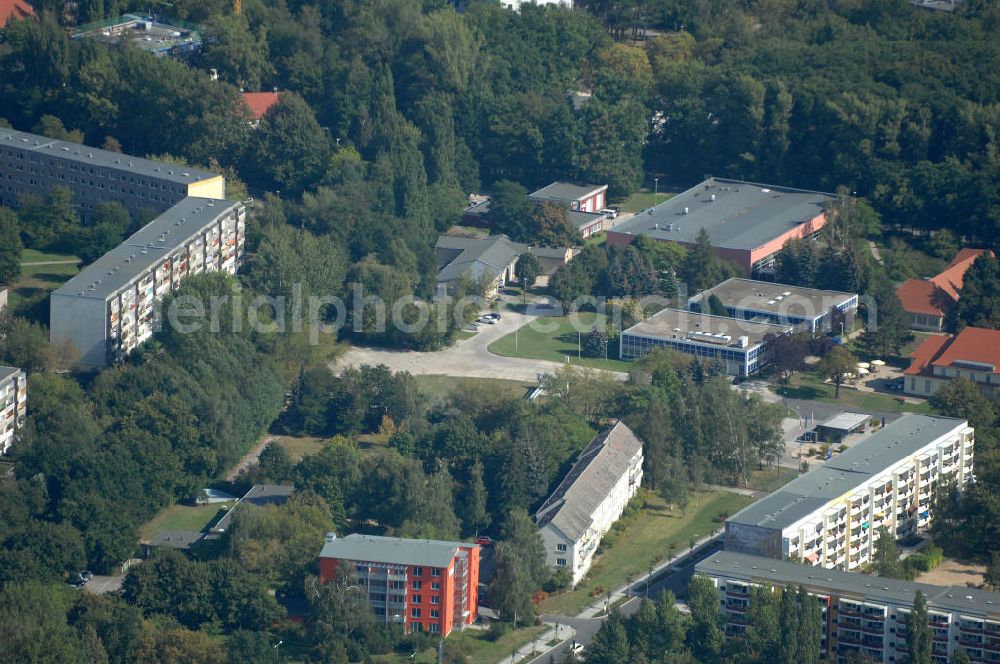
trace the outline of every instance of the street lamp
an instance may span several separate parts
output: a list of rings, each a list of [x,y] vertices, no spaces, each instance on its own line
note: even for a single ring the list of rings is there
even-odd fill
[[[659,201],[658,200],[658,182],[659,178],[658,177],[654,177],[654,204]]]
[[[280,661],[279,659],[279,655],[278,648],[283,644],[283,640],[279,640],[276,644],[273,645],[273,649],[275,654],[275,661],[276,663]]]

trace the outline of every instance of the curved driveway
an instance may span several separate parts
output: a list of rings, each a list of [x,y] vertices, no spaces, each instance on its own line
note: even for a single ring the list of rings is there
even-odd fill
[[[348,366],[373,365],[383,364],[395,371],[407,371],[413,374],[445,375],[463,377],[510,379],[533,384],[537,382],[539,374],[553,372],[561,363],[550,361],[499,356],[488,351],[489,345],[539,316],[552,315],[554,310],[548,309],[535,310],[530,307],[528,314],[507,310],[502,311],[502,318],[494,325],[481,325],[479,331],[474,337],[459,341],[449,348],[432,352],[398,351],[377,348],[352,346],[332,367],[338,373]],[[620,372],[610,372],[623,381],[627,375]]]

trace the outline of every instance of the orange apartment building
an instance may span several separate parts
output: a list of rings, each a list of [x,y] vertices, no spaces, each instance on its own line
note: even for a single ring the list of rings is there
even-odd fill
[[[742,267],[746,276],[767,272],[772,267],[778,252],[790,240],[814,237],[826,224],[825,208],[835,199],[832,194],[716,178],[711,178],[622,222],[607,232],[607,244],[612,245],[627,245],[640,235],[666,242],[674,242],[690,248],[696,245],[699,232],[705,230],[717,255]]]
[[[461,630],[475,621],[478,615],[478,595],[480,546],[470,543],[398,538],[353,534],[340,538],[329,532],[320,555],[320,581],[328,582],[336,578],[341,561],[348,561],[354,565],[357,585],[364,588],[376,616],[385,622],[404,625],[406,632],[421,631],[445,637],[455,629]]]

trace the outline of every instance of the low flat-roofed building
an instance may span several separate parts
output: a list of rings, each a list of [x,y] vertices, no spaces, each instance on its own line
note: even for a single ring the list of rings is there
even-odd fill
[[[149,52],[159,57],[168,56],[178,58],[186,58],[200,51],[203,43],[199,27],[174,19],[169,23],[154,16],[148,15],[125,14],[117,17],[80,26],[73,30],[72,35],[73,40],[89,39],[111,45],[120,45],[128,43],[141,50]]]
[[[235,274],[241,262],[245,237],[245,206],[236,201],[188,197],[172,207],[54,291],[50,299],[50,339],[57,344],[71,342],[79,354],[79,365],[84,368],[100,367],[123,358],[154,333],[155,306],[166,294],[179,287],[189,275],[217,271]]]
[[[23,424],[27,407],[27,377],[24,371],[16,367],[0,366],[0,422],[0,454],[6,453],[13,443],[16,430]]]
[[[820,602],[820,655],[841,663],[849,656],[864,655],[877,662],[905,662],[910,655],[906,625],[918,590],[926,597],[928,611],[928,626],[931,637],[931,663],[947,664],[955,652],[963,649],[973,662],[1000,662],[1000,594],[966,587],[939,586],[836,570],[821,570],[787,561],[780,561],[729,551],[720,551],[695,564],[695,573],[711,579],[720,592],[720,609],[724,617],[726,636],[742,636],[747,628],[747,614],[754,587],[774,590],[802,588]]]
[[[872,417],[868,414],[844,411],[833,416],[816,426],[816,431],[820,441],[835,442],[840,442],[851,434],[865,432]]]
[[[964,378],[974,382],[984,395],[991,397],[997,394],[1000,389],[1000,330],[966,327],[955,336],[930,335],[913,351],[911,364],[904,372],[903,390],[907,393],[926,397],[934,395],[940,387],[958,378]]]
[[[672,348],[683,353],[707,359],[717,359],[725,364],[726,373],[734,376],[745,377],[756,373],[761,367],[764,337],[769,334],[785,334],[791,331],[791,326],[756,322],[668,308],[662,310],[622,332],[620,340],[620,359],[633,359],[639,357],[656,348]]]
[[[606,207],[608,185],[576,184],[565,182],[555,182],[530,194],[529,198],[538,201],[549,201],[567,205],[571,211],[597,212]]]
[[[546,551],[546,563],[556,571],[565,569],[570,572],[572,586],[578,584],[590,568],[596,550],[602,538],[618,519],[641,485],[643,460],[642,443],[624,423],[617,422],[594,438],[580,454],[573,466],[535,514]]]
[[[693,311],[709,311],[708,300],[714,294],[727,309],[729,316],[736,318],[791,325],[812,333],[831,331],[831,310],[835,309],[844,314],[846,327],[850,330],[858,304],[858,294],[816,289],[740,278],[731,278],[688,299],[688,307]]]
[[[826,224],[825,209],[834,199],[833,194],[715,178],[711,178],[617,225],[607,236],[607,244],[629,244],[640,234],[661,241],[675,242],[687,247],[695,247],[699,231],[706,230],[717,256],[741,265],[747,276],[773,265],[776,255],[789,240],[814,237]]]
[[[246,504],[258,507],[264,507],[274,505],[281,505],[287,502],[294,493],[294,486],[288,485],[254,485],[210,530],[211,537],[219,537],[230,528],[239,510],[246,509]]]
[[[406,632],[425,632],[445,638],[453,629],[462,630],[477,620],[480,561],[480,546],[472,543],[388,537],[357,534],[339,537],[329,532],[319,558],[320,580],[326,583],[336,579],[341,562],[348,562],[354,565],[357,586],[362,589],[378,620],[388,624],[402,624]]]
[[[582,239],[586,239],[604,230],[607,219],[605,214],[597,212],[588,212],[573,210],[568,211],[568,218],[571,225],[575,228]]]
[[[728,518],[725,524],[725,549],[780,559],[797,559],[827,568],[854,569],[870,562],[878,529],[884,526],[895,539],[903,538],[930,524],[932,504],[942,486],[951,485],[961,489],[973,479],[974,431],[964,419],[907,414],[854,444],[851,448],[816,467]]]
[[[463,281],[467,281],[474,285],[480,284],[484,287],[484,297],[489,298],[495,297],[500,289],[515,279],[515,269],[519,256],[527,250],[527,246],[513,241],[503,235],[492,236],[480,239],[444,235],[439,237],[435,247],[439,268],[437,279],[436,297],[442,297],[453,294],[456,286]]]

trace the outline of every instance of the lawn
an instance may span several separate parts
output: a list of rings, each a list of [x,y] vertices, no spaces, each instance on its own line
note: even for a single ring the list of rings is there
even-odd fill
[[[812,400],[843,405],[844,409],[852,408],[870,412],[874,411],[895,413],[900,412],[911,412],[930,414],[931,410],[927,403],[898,403],[893,396],[881,393],[864,392],[841,385],[839,398],[835,397],[835,387],[822,381],[814,372],[800,372],[793,375],[787,388],[783,386],[776,389],[777,394],[790,398]]]
[[[548,630],[548,626],[542,625],[524,628],[510,632],[494,642],[487,639],[485,630],[469,629],[462,632],[454,632],[445,640],[449,648],[453,647],[465,654],[467,661],[488,664],[495,663]],[[431,664],[437,661],[437,648],[430,648],[418,653],[414,659],[410,659],[408,655],[394,654],[376,655],[372,657],[372,661],[382,664],[393,664],[407,662]],[[539,650],[545,647],[539,644]]]
[[[170,531],[181,530],[202,532],[225,514],[226,508],[230,507],[235,503],[224,503],[222,504],[198,505],[194,506],[184,505],[173,505],[164,509],[149,521],[140,527],[140,540],[147,541],[157,534]]]
[[[608,349],[609,359],[598,358],[578,357],[579,332],[571,322],[570,317],[540,317],[491,344],[488,350],[496,355],[563,362],[568,358],[571,364],[602,369],[627,372],[631,366],[630,362],[614,359],[618,352],[617,343],[610,343]],[[592,327],[599,315],[592,312],[580,312],[577,318],[585,329]],[[600,315],[603,322],[604,316]]]
[[[296,463],[305,457],[318,453],[325,446],[325,439],[316,437],[304,436],[294,436],[278,435],[273,437]]]
[[[27,301],[35,300],[27,305],[31,310],[35,303],[79,272],[79,259],[75,256],[67,254],[46,253],[26,248],[22,254],[22,274],[11,284],[10,291],[9,304],[16,314],[19,307]],[[55,261],[67,261],[76,261],[75,263],[40,265],[24,265],[24,263]]]
[[[670,198],[675,194],[661,191],[654,195],[653,191],[645,188],[634,193],[623,202],[620,207],[623,211],[636,213],[649,208]]]
[[[525,395],[527,389],[532,386],[517,380],[465,377],[455,377],[443,375],[415,375],[414,378],[421,392],[434,402],[446,399],[456,392],[465,392],[471,389],[484,388],[493,391],[498,399],[505,397],[519,398]]]
[[[645,490],[646,505],[621,533],[609,532],[601,546],[607,550],[595,560],[588,576],[574,591],[548,597],[541,603],[540,612],[575,616],[588,606],[598,601],[605,592],[616,589],[647,572],[652,561],[668,557],[673,544],[675,553],[685,550],[692,538],[697,539],[721,528],[722,524],[713,520],[723,513],[730,515],[752,502],[752,498],[728,492],[699,492],[692,494],[691,502],[683,512],[679,510],[672,511],[658,495]],[[606,545],[613,540],[609,549]]]
[[[799,475],[798,471],[792,469],[779,466],[773,468],[769,468],[752,471],[749,484],[749,488],[754,490],[768,492],[773,492]]]

